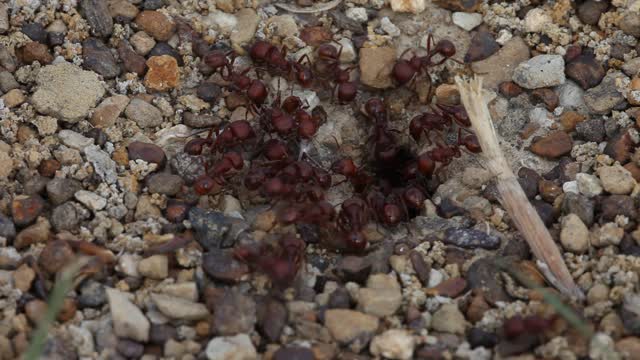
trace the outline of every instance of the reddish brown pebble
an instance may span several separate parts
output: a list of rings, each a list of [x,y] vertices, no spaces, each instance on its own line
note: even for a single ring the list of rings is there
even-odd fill
[[[157,11],[142,11],[136,16],[135,22],[138,26],[140,28],[159,41],[168,41],[176,30],[176,27],[172,20],[162,13]]]
[[[55,176],[57,170],[58,171],[61,167],[61,166],[60,162],[54,159],[46,159],[41,162],[38,167],[38,171],[41,176],[48,177],[52,178],[51,177]]]
[[[458,296],[467,288],[467,284],[466,280],[460,277],[448,279],[433,288],[427,289],[425,291],[427,295],[438,296],[443,296],[447,297],[454,298]]]
[[[565,63],[569,63],[582,54],[582,50],[581,46],[577,45],[573,45],[568,47],[564,57]]]
[[[507,81],[509,82],[504,82],[499,85],[499,92],[504,96],[508,98],[512,98],[522,94],[523,90],[519,85],[512,81]]]
[[[609,140],[603,152],[611,157],[622,164],[628,162],[631,156],[631,152],[635,147],[634,143],[626,130],[624,133],[620,134]]]
[[[531,261],[527,260],[524,260],[516,264],[516,267],[520,274],[526,278],[528,282],[534,284],[538,286],[544,286],[546,283],[544,276],[540,272],[535,264]],[[522,284],[526,286],[528,284]]]
[[[69,321],[70,320],[74,318],[77,308],[75,299],[69,298],[68,297],[64,299],[62,308],[61,308],[60,312],[57,317],[58,321],[63,322]]]
[[[56,240],[48,243],[42,251],[39,257],[38,262],[39,266],[45,271],[51,274],[55,274],[65,266],[71,262],[74,256],[74,253],[70,245],[66,241]]]
[[[586,118],[585,116],[577,112],[573,111],[566,111],[561,115],[560,120],[561,125],[563,130],[567,132],[571,132],[575,130],[577,124],[585,120]]]
[[[14,199],[11,204],[11,213],[15,224],[19,226],[25,226],[30,224],[42,213],[45,204],[43,199],[37,195],[32,196],[19,196]]]
[[[626,169],[630,172],[634,179],[638,182],[640,182],[640,166],[639,166],[633,162],[630,162],[624,165],[625,170]]]
[[[409,255],[412,265],[420,282],[421,282],[423,286],[427,286],[429,281],[431,268],[425,261],[423,257],[419,252],[415,251],[411,251]]]
[[[16,55],[22,62],[27,64],[31,64],[36,61],[43,65],[51,63],[53,61],[53,57],[49,51],[47,46],[38,42],[30,42],[16,49]]]
[[[127,42],[123,40],[119,44],[117,49],[119,58],[122,60],[125,70],[128,72],[136,73],[138,75],[143,75],[146,70],[146,62],[145,58],[135,52],[132,48]]]
[[[553,203],[554,200],[563,193],[562,187],[558,185],[552,181],[548,180],[541,180],[538,184],[538,190],[541,196],[546,202]]]
[[[166,155],[162,149],[158,146],[154,144],[149,143],[145,143],[138,141],[134,141],[127,146],[129,160],[138,160],[138,159],[146,161],[148,163],[153,163],[157,164],[159,168],[163,168],[167,160]]]
[[[488,32],[484,31],[479,31],[472,39],[468,50],[464,57],[464,62],[467,63],[483,60],[487,58],[492,55],[500,49],[500,45],[496,42],[492,34]]]
[[[577,82],[585,90],[593,87],[599,84],[605,76],[605,71],[602,65],[598,62],[596,60],[593,55],[583,55],[578,56],[565,66],[565,70],[566,76]]]
[[[180,200],[170,199],[167,204],[165,217],[171,222],[176,223],[183,221],[187,216],[190,206],[185,202]]]
[[[320,26],[312,26],[304,28],[301,32],[300,37],[306,44],[311,46],[316,47],[332,40],[332,32],[328,29],[324,27]]]
[[[553,159],[558,158],[571,152],[573,146],[573,142],[570,136],[565,131],[555,131],[535,141],[531,146],[531,151],[537,155],[544,157]]]
[[[481,5],[482,1],[478,0],[435,0],[434,3],[443,8],[454,11],[474,12],[479,9],[480,5]]]
[[[144,84],[149,90],[156,91],[166,91],[178,86],[180,77],[178,64],[175,58],[169,55],[164,55],[160,56],[153,56],[147,60],[146,65],[148,66],[148,70],[145,76]]]
[[[543,103],[547,109],[547,110],[552,111],[559,105],[559,98],[557,94],[551,89],[547,88],[540,88],[532,91],[531,93],[531,97],[534,103]]]
[[[466,315],[469,320],[474,323],[480,321],[483,317],[485,312],[491,308],[484,298],[484,297],[480,292],[472,298],[470,303],[467,309]]]
[[[47,306],[46,302],[41,300],[37,299],[28,302],[25,306],[25,312],[28,318],[32,324],[36,324],[42,319],[46,312]]]

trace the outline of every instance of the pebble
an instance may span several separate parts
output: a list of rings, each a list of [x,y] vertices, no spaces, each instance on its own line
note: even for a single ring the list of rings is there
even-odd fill
[[[175,58],[169,55],[162,55],[160,56],[153,56],[148,59],[146,63],[148,70],[145,76],[144,83],[147,88],[151,90],[160,92],[175,88],[179,85],[180,75],[178,64]]]
[[[625,359],[638,360],[640,352],[640,338],[632,336],[628,336],[630,337],[625,337],[621,339],[616,342],[615,347],[618,353]]]
[[[454,277],[441,282],[434,287],[426,290],[427,295],[439,296],[443,296],[447,297],[454,298],[458,297],[467,287],[467,281],[460,277]]]
[[[86,39],[82,44],[83,58],[83,67],[88,70],[91,70],[101,75],[106,79],[114,78],[120,74],[120,68],[115,58],[112,54],[110,49],[101,41],[94,38]]]
[[[577,13],[578,17],[583,23],[591,25],[597,25],[600,18],[603,12],[607,10],[608,6],[607,2],[595,0],[588,0],[578,6]]]
[[[624,195],[631,193],[636,184],[636,182],[630,172],[619,164],[616,164],[612,166],[602,166],[596,170],[602,184],[603,189],[611,194]]]
[[[157,193],[164,194],[170,196],[175,196],[181,189],[184,182],[179,176],[167,173],[159,173],[151,175],[147,179],[147,186],[150,193]]]
[[[196,233],[196,239],[204,249],[208,250],[217,249],[234,245],[232,244],[224,244],[226,236],[231,227],[231,222],[222,212],[208,211],[198,208],[192,208],[189,212],[189,220],[192,224],[192,226]]]
[[[555,91],[551,89],[547,88],[541,88],[531,91],[531,97],[534,103],[543,103],[548,111],[554,111],[559,104],[559,98]]]
[[[88,138],[81,134],[71,130],[64,129],[59,131],[57,135],[60,141],[65,145],[74,149],[81,150],[88,146],[93,144],[95,140]]]
[[[107,200],[99,195],[93,192],[84,190],[79,190],[74,195],[77,200],[91,210],[95,212],[101,210],[105,208],[107,204]]]
[[[415,339],[407,330],[397,329],[392,329],[386,331],[383,333],[374,337],[371,342],[369,349],[372,355],[382,357],[389,359],[408,360],[412,358],[415,345]]]
[[[293,346],[286,346],[278,349],[273,355],[273,360],[315,360],[316,358],[313,351],[308,348]]]
[[[509,301],[510,298],[505,291],[502,284],[502,279],[499,274],[499,270],[490,258],[480,258],[472,263],[467,272],[466,279],[468,281],[470,289],[478,291],[482,291],[483,298],[491,304],[495,304],[501,301]]]
[[[603,188],[600,179],[594,175],[583,173],[576,174],[576,179],[580,193],[584,195],[589,198],[591,198],[601,194],[603,192]]]
[[[38,42],[33,41],[16,48],[15,52],[18,59],[27,64],[31,64],[36,61],[42,64],[49,64],[53,61],[53,57],[50,52],[47,46]]]
[[[50,201],[53,205],[59,205],[73,198],[74,194],[78,191],[82,189],[82,184],[78,181],[74,179],[66,178],[55,178],[47,183],[46,188],[47,196]]]
[[[12,220],[8,217],[0,213],[0,237],[3,237],[10,240],[14,238],[16,235],[16,231],[15,226]]]
[[[77,209],[72,202],[66,202],[53,209],[51,216],[51,223],[56,230],[61,231],[65,230],[70,231],[75,229],[79,224],[81,220],[80,218],[81,214],[79,214]]]
[[[188,184],[192,184],[198,177],[204,173],[204,160],[202,156],[192,156],[184,152],[180,152],[171,158],[170,162],[171,170],[182,178]]]
[[[51,225],[49,221],[44,217],[38,217],[35,223],[27,227],[18,233],[15,239],[13,244],[16,249],[22,249],[28,247],[32,244],[39,243],[43,243],[48,242],[51,231]],[[14,233],[15,235],[15,228]]]
[[[478,31],[472,38],[467,52],[464,58],[464,63],[470,63],[486,59],[500,50],[500,45],[496,41],[491,33],[486,31]],[[514,82],[506,82],[505,84],[512,84],[517,86]],[[511,96],[517,96],[516,94]],[[517,88],[521,89],[519,86]]]
[[[44,209],[45,203],[43,199],[38,195],[28,196],[22,195],[15,197],[11,204],[11,214],[14,224],[21,227],[28,225],[34,222],[37,217],[41,214]]]
[[[20,87],[20,85],[16,80],[12,73],[8,71],[1,71],[0,74],[0,90],[3,92],[7,92],[11,90],[16,89]]]
[[[258,358],[256,350],[248,335],[244,334],[238,334],[238,335],[226,337],[216,337],[209,341],[206,348],[205,353],[207,360],[254,360]]]
[[[85,148],[85,153],[87,161],[91,162],[96,172],[106,183],[111,184],[115,183],[117,179],[116,164],[109,156],[106,152],[103,151],[96,145]]]
[[[78,303],[81,308],[98,308],[107,302],[107,297],[106,293],[105,286],[96,281],[88,281],[80,288],[80,294],[78,297]]]
[[[531,151],[537,155],[548,158],[555,159],[570,153],[573,147],[573,141],[570,135],[563,131],[555,131],[533,142],[531,146]]]
[[[425,0],[391,0],[390,3],[391,7],[394,12],[409,12],[415,14],[420,13],[426,9],[427,1]]]
[[[136,53],[128,42],[122,39],[119,44],[117,49],[118,55],[123,63],[124,69],[129,72],[134,73],[138,75],[143,75],[146,70],[146,61],[144,57]]]
[[[42,24],[36,22],[34,23],[29,23],[23,25],[20,31],[24,34],[28,36],[33,41],[42,43],[46,43],[47,37],[46,33]]]
[[[400,286],[395,275],[375,274],[369,277],[365,288],[360,288],[358,291],[357,300],[359,309],[365,313],[381,317],[393,315],[398,309],[402,302],[402,294]]]
[[[31,103],[39,113],[56,117],[64,121],[74,123],[85,117],[91,109],[104,94],[105,90],[98,77],[94,72],[83,70],[77,66],[64,62],[50,65],[41,68],[36,77],[37,88],[31,98]]]
[[[144,195],[139,198],[135,208],[135,212],[134,216],[136,220],[140,220],[157,219],[162,217],[162,214],[160,210],[152,201],[150,196]]]
[[[10,29],[9,14],[9,5],[5,3],[6,4],[0,4],[0,34],[4,34]]]
[[[351,7],[353,8],[348,8],[345,12],[346,16],[351,19],[357,22],[362,23],[367,22],[368,20],[368,15],[366,9],[362,7]]]
[[[113,323],[113,330],[117,336],[130,339],[141,342],[147,342],[149,338],[150,323],[138,307],[131,302],[126,294],[112,288],[107,288],[106,291]]]
[[[445,233],[444,243],[470,249],[479,248],[487,249],[491,250],[496,249],[500,246],[500,239],[497,237],[475,229],[457,229],[453,228],[447,230]]]
[[[147,258],[141,260],[138,264],[138,271],[140,275],[153,279],[160,280],[164,279],[168,277],[169,269],[169,265],[167,256],[163,255],[154,255]]]
[[[146,10],[139,13],[135,19],[135,22],[137,26],[158,41],[168,41],[174,33],[176,29],[175,23],[164,14],[158,11]]]
[[[517,66],[513,73],[513,81],[524,88],[531,89],[561,85],[565,82],[564,61],[563,57],[559,55],[538,55]]]
[[[400,36],[401,32],[399,28],[387,17],[383,17],[380,21],[380,25],[382,30],[387,34],[393,37],[397,37]]]
[[[598,118],[594,118],[585,121],[577,122],[575,129],[578,134],[583,140],[598,143],[602,142],[605,138],[605,126],[604,119]]]
[[[514,37],[505,43],[503,47],[494,54],[483,60],[474,62],[470,65],[474,73],[483,73],[483,84],[488,88],[493,89],[497,89],[498,85],[504,82],[511,81],[515,70],[518,65],[530,58],[530,52],[528,47],[522,38],[518,37]]]
[[[593,87],[599,84],[605,76],[605,71],[602,65],[597,61],[593,55],[582,54],[573,59],[566,65],[565,70],[567,77],[575,81],[585,90]]]
[[[612,109],[625,101],[624,96],[618,91],[616,83],[617,79],[621,79],[625,78],[625,75],[618,71],[614,71],[608,73],[603,79],[600,84],[586,91],[584,95],[584,101],[589,110],[593,113],[598,114],[608,114]]]
[[[225,250],[217,250],[213,249],[203,255],[202,263],[202,267],[205,273],[210,276],[213,280],[228,283],[238,282],[249,273],[249,269],[246,264],[235,259],[231,251]]]
[[[483,19],[481,14],[477,13],[457,12],[452,13],[452,20],[454,24],[467,31],[471,31],[482,23]]]
[[[139,31],[132,35],[129,39],[130,43],[138,54],[144,56],[148,54],[153,48],[156,44],[156,41],[150,35],[143,31]]]
[[[619,28],[626,34],[636,37],[640,37],[640,14],[637,13],[637,11],[625,11],[623,15],[618,24]]]
[[[209,312],[204,304],[193,302],[183,298],[163,294],[151,293],[151,299],[161,313],[170,318],[176,320],[183,320],[192,321],[204,319],[209,316]]]
[[[38,264],[42,270],[51,275],[53,275],[64,268],[68,264],[70,260],[73,260],[74,256],[73,250],[67,242],[59,240],[49,241],[41,252],[38,258]]]
[[[289,36],[298,36],[299,33],[298,24],[295,18],[291,15],[287,14],[288,15],[279,15],[270,17],[266,22],[266,26],[273,37],[274,36],[285,38]]]
[[[129,98],[125,95],[114,95],[103,100],[95,109],[90,120],[91,124],[98,128],[107,128],[113,126],[120,115],[125,109],[129,103]]]
[[[468,324],[464,316],[460,311],[456,304],[443,304],[433,315],[431,322],[431,327],[435,330],[440,332],[449,333],[460,335],[464,334]]]
[[[223,294],[212,301],[210,308],[213,313],[213,318],[211,322],[212,329],[216,334],[225,335],[231,335],[241,333],[248,333],[253,329],[257,321],[256,308],[256,303],[251,297],[243,294],[237,290],[233,289],[225,289]]]
[[[270,343],[277,343],[288,321],[288,311],[283,303],[273,298],[267,298],[257,304],[257,327],[260,332]]]
[[[577,254],[581,254],[587,251],[589,247],[589,230],[578,216],[574,214],[567,214],[562,220],[560,237],[560,241],[564,249]]]
[[[391,75],[393,67],[396,61],[396,52],[395,48],[389,47],[378,47],[376,48],[361,48],[359,55],[360,81],[365,85],[378,89],[383,89],[391,87],[393,83]]]
[[[362,284],[367,280],[372,268],[372,264],[362,257],[358,256],[344,256],[338,263],[335,271],[338,277],[344,282],[354,282]]]
[[[144,345],[140,343],[126,339],[118,339],[117,346],[116,344],[116,348],[117,352],[127,358],[140,358],[144,353]]]
[[[81,0],[80,5],[82,12],[90,27],[92,35],[99,37],[107,37],[113,33],[113,20],[109,12],[107,1],[99,0]]]
[[[129,160],[142,160],[148,163],[153,164],[157,164],[158,168],[162,169],[166,165],[167,159],[166,155],[163,149],[155,144],[142,142],[138,141],[135,141],[130,143],[127,147],[127,152]]]
[[[131,120],[135,121],[141,128],[156,127],[162,124],[163,120],[162,113],[157,107],[139,98],[134,98],[129,103],[125,109],[125,115]]]
[[[343,309],[330,309],[325,312],[325,325],[334,339],[340,343],[347,344],[359,337],[368,334],[373,334],[377,329],[379,325],[379,320],[377,317],[353,310]]]
[[[13,279],[14,286],[22,292],[25,293],[31,288],[32,283],[35,278],[36,274],[34,270],[26,264],[23,264],[15,270],[12,275]]]
[[[553,19],[549,13],[546,9],[539,7],[541,8],[535,8],[528,11],[524,19],[524,27],[526,32],[536,33],[541,32],[551,24],[553,23]]]
[[[593,224],[594,220],[595,206],[594,202],[587,197],[576,193],[566,193],[563,201],[562,208],[564,212],[568,214],[571,213],[577,215],[582,221],[585,225],[590,226]]]

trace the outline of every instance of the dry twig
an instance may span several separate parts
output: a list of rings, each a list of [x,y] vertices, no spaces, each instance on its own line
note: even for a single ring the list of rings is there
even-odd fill
[[[509,166],[500,147],[486,102],[483,97],[482,82],[481,78],[477,77],[467,82],[456,76],[456,83],[461,96],[462,102],[466,109],[482,149],[486,162],[487,167],[495,177],[502,204],[519,230],[527,241],[538,261],[538,266],[551,284],[564,294],[580,299],[585,296],[575,283],[564,262],[559,250],[536,211],[531,205],[519,184],[516,177]]]

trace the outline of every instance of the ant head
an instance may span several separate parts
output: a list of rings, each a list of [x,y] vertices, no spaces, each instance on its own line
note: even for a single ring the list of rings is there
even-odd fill
[[[416,187],[410,186],[405,189],[403,194],[403,198],[408,207],[415,210],[421,209],[426,198],[426,197],[422,191]]]
[[[234,169],[239,170],[243,168],[244,164],[244,162],[242,156],[239,152],[234,151],[230,151],[226,153],[225,152],[224,159],[228,159]]]
[[[320,58],[336,60],[338,56],[338,51],[333,45],[329,44],[322,44],[318,49],[318,54]]]
[[[295,125],[295,121],[293,117],[288,114],[282,113],[278,116],[273,116],[271,121],[272,125],[277,133],[281,135],[285,135],[289,133],[294,129]]]
[[[292,114],[297,110],[302,107],[303,103],[301,99],[299,97],[295,96],[291,95],[293,96],[289,96],[282,101],[281,108],[286,112],[290,114]]]
[[[264,103],[268,95],[268,91],[266,87],[262,81],[258,80],[252,80],[247,91],[247,95],[250,100],[254,103],[260,105]]]
[[[271,161],[276,161],[283,160],[289,157],[288,150],[286,146],[283,142],[276,139],[269,139],[265,144],[264,150],[264,154],[267,159]]]
[[[195,191],[198,195],[206,195],[210,193],[216,187],[217,183],[214,179],[207,175],[202,175],[195,181],[193,186]]]
[[[435,169],[435,163],[428,153],[424,153],[419,156],[417,161],[418,165],[418,170],[422,175],[427,176],[431,176],[433,173]]]
[[[259,40],[252,45],[249,51],[250,56],[252,60],[260,62],[261,61],[265,61],[269,53],[274,46],[269,43],[263,40]]]
[[[331,169],[334,173],[342,175],[347,177],[351,177],[355,176],[357,172],[357,168],[355,164],[351,158],[344,158],[337,161],[332,164]]]
[[[348,232],[345,236],[345,243],[347,250],[354,252],[361,252],[366,248],[367,244],[367,240],[364,236],[360,231],[354,231],[356,230]]]
[[[386,108],[382,99],[378,98],[370,98],[365,104],[365,111],[369,116],[376,117],[386,113]]]
[[[383,221],[388,225],[395,225],[399,223],[402,217],[402,211],[398,205],[393,203],[388,203],[383,206],[382,213]]]
[[[184,147],[184,152],[185,152],[190,155],[201,155],[203,150],[204,145],[208,143],[208,139],[200,138],[195,138],[186,143]]]
[[[240,140],[245,140],[254,137],[255,133],[252,127],[248,121],[244,120],[237,120],[229,124],[229,128],[232,133],[234,137]]]
[[[308,88],[312,85],[313,81],[313,74],[310,69],[304,67],[300,69],[296,72],[296,74],[297,82],[304,88]]]
[[[482,152],[482,150],[477,138],[476,135],[468,135],[463,138],[462,143],[466,148],[468,150],[473,153],[478,153]]]
[[[337,95],[338,99],[341,103],[345,103],[353,101],[357,95],[357,87],[355,83],[351,82],[344,82],[339,84],[337,91]]]
[[[264,170],[260,168],[252,168],[247,174],[244,180],[244,184],[247,189],[252,191],[258,189],[264,183],[266,178],[266,174]]]
[[[419,141],[422,134],[424,130],[424,120],[423,115],[417,115],[410,121],[409,128],[409,132],[412,138],[417,142]]]
[[[408,83],[416,74],[416,70],[409,61],[401,59],[397,61],[393,68],[392,73],[395,80],[401,85]]]
[[[204,56],[204,61],[206,65],[207,63],[207,65],[215,70],[217,70],[229,64],[229,62],[225,53],[218,51],[213,51]]]
[[[299,124],[298,129],[298,134],[300,138],[306,139],[310,139],[315,135],[318,130],[318,125],[316,121],[310,116],[305,116],[298,120]]]
[[[441,54],[444,58],[449,58],[455,55],[456,51],[455,45],[449,40],[443,39],[445,40],[442,40],[438,41],[434,49],[435,52]]]
[[[265,195],[270,196],[277,196],[285,193],[286,189],[285,183],[278,177],[274,177],[269,179],[264,183],[263,187]]]

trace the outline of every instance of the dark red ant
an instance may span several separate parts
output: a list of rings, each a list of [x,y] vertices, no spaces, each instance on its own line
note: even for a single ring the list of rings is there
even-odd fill
[[[357,97],[357,83],[354,81],[350,81],[350,73],[356,66],[352,66],[345,69],[341,69],[339,59],[342,52],[342,44],[337,50],[332,44],[322,44],[317,51],[317,59],[315,67],[319,74],[324,77],[327,81],[333,82],[332,93],[337,99],[340,104],[344,104],[352,102]]]
[[[383,163],[390,164],[395,160],[400,150],[398,143],[392,133],[397,131],[388,128],[388,115],[386,108],[382,99],[376,98],[371,98],[365,103],[364,110],[365,116],[374,120],[375,124],[373,134],[369,140],[374,146],[374,155],[377,160]]]
[[[331,171],[336,174],[344,176],[346,180],[350,182],[355,192],[358,193],[363,192],[367,186],[373,183],[373,177],[364,171],[357,167],[351,158],[343,158],[338,160],[331,165]]]
[[[225,177],[228,177],[233,170],[237,171],[243,169],[244,163],[241,154],[235,151],[231,151],[224,154],[222,158],[209,170],[203,175],[198,178],[193,185],[196,193],[200,195],[205,195],[223,186],[226,181]]]
[[[203,61],[216,72],[222,73],[224,69],[228,69],[228,66],[234,62],[236,56],[234,51],[229,51],[225,52],[218,50],[214,50],[205,55]],[[231,57],[231,60],[228,58]]]
[[[238,145],[255,137],[255,133],[249,122],[245,120],[237,120],[227,125],[222,132],[216,135],[216,138],[214,142],[213,136],[216,132],[216,128],[212,128],[206,138],[195,138],[186,143],[183,150],[190,155],[201,155],[206,147],[210,147],[213,151],[221,151],[226,148]]]
[[[403,85],[411,82],[424,71],[431,67],[443,64],[445,61],[450,60],[460,63],[459,61],[452,58],[456,52],[455,44],[448,40],[439,40],[432,49],[432,45],[434,41],[430,33],[427,40],[427,54],[424,56],[419,56],[414,53],[410,59],[403,59],[405,54],[410,51],[415,51],[412,49],[407,49],[400,57],[394,66],[392,73],[394,78],[399,85]],[[433,57],[440,54],[441,60],[433,62]]]
[[[234,250],[234,257],[267,274],[275,286],[281,288],[285,288],[292,284],[303,262],[305,243],[293,234],[286,234],[281,236],[275,244],[272,243],[268,244],[263,243],[248,245],[239,245]]]
[[[304,62],[310,63],[309,57],[305,54],[296,61],[291,61],[286,58],[286,47],[280,49],[273,45],[265,41],[259,40],[254,43],[249,50],[249,54],[252,60],[257,64],[266,66],[286,76],[291,80],[292,77],[302,87],[307,88],[311,86],[313,82],[313,75],[310,68],[304,65]]]
[[[308,202],[300,204],[293,204],[287,203],[281,206],[277,214],[278,221],[284,224],[304,223],[322,225],[332,222],[336,214],[334,207],[326,201],[319,199],[314,202]],[[314,197],[318,194],[315,194]]]
[[[370,210],[366,202],[361,197],[353,197],[344,201],[341,207],[341,210],[337,218],[336,225],[344,240],[346,249],[350,251],[359,252],[365,249],[368,243],[368,241],[362,231],[369,221],[370,219]]]

